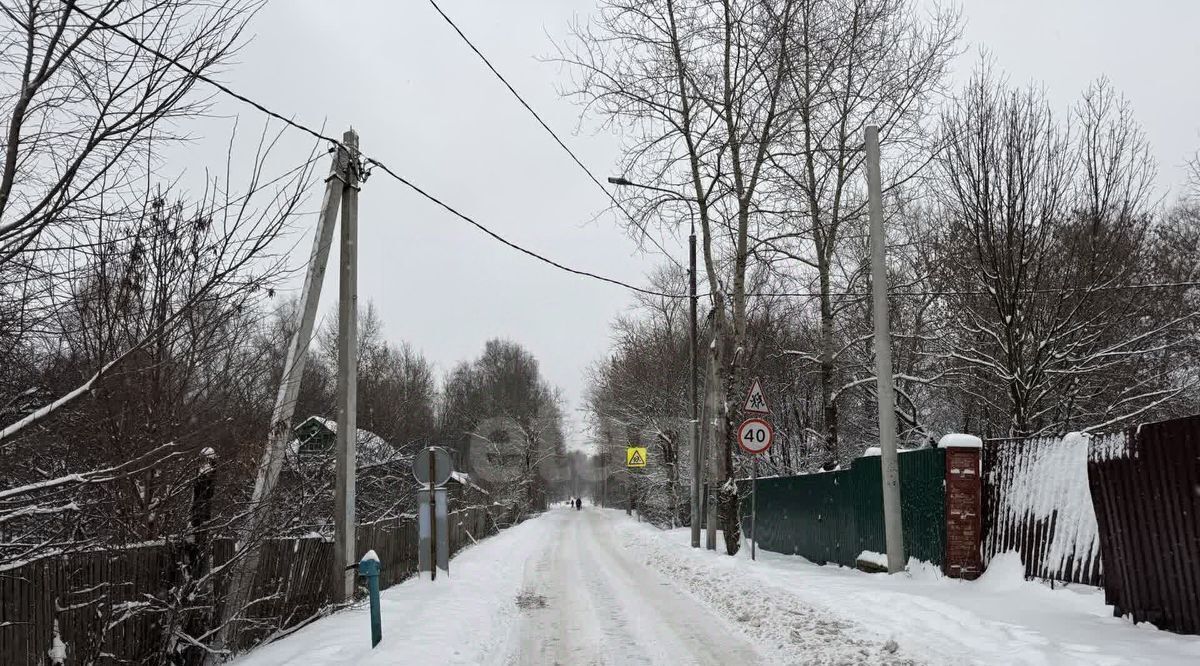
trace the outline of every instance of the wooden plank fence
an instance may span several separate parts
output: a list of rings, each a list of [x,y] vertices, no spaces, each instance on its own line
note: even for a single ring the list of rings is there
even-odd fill
[[[201,653],[197,648],[183,649],[171,657],[172,635],[163,628],[184,621],[172,615],[182,606],[172,595],[183,576],[181,543],[157,543],[47,557],[0,571],[0,664],[149,664],[196,663]],[[329,607],[333,543],[320,537],[267,540],[251,594],[258,600],[247,612],[248,621],[240,637],[238,649],[245,649],[306,622]],[[408,518],[360,525],[357,532],[357,552],[374,549],[382,561],[381,587],[388,587],[411,577],[417,569],[417,536],[415,520]],[[497,531],[497,524],[487,507],[474,506],[450,512],[450,554]],[[232,557],[234,545],[230,539],[214,539],[212,546],[212,563],[217,567]],[[217,598],[223,597],[224,580],[216,576]]]

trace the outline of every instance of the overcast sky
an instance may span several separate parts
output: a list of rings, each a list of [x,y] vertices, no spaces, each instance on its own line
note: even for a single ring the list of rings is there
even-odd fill
[[[304,123],[321,125],[336,136],[351,125],[361,134],[362,150],[514,241],[568,264],[637,284],[661,258],[646,254],[607,217],[595,218],[608,201],[423,0],[274,0],[250,24],[254,39],[222,79],[232,87]],[[359,298],[376,304],[389,338],[411,342],[444,372],[457,361],[477,356],[486,339],[499,336],[519,341],[538,357],[544,376],[563,390],[576,424],[588,366],[607,352],[609,323],[630,306],[630,296],[620,288],[565,274],[508,249],[378,173],[364,186],[359,199]],[[966,44],[955,80],[965,80],[984,46],[1015,82],[1044,82],[1053,103],[1064,110],[1093,79],[1105,74],[1130,98],[1159,159],[1163,189],[1179,187],[1182,160],[1200,145],[1200,2],[1183,0],[965,0]],[[602,181],[618,160],[619,137],[579,124],[579,108],[557,95],[556,85],[566,74],[538,58],[552,53],[551,39],[563,39],[572,19],[585,20],[595,0],[443,0],[439,3]],[[218,116],[190,127],[197,141],[167,163],[187,167],[189,180],[207,168],[221,168],[233,116],[240,116],[240,139],[249,144],[263,121],[252,109],[220,99],[214,109]],[[313,143],[295,133],[285,138],[277,155],[280,166],[299,163]],[[336,247],[321,302],[324,314],[336,307]],[[314,216],[306,217],[295,262],[307,257]],[[687,255],[677,243],[666,244],[682,258]],[[307,208],[320,205],[317,192]]]

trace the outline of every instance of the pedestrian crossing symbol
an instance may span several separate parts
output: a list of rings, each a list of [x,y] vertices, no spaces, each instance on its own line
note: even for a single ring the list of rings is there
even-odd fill
[[[770,411],[762,388],[759,379],[755,378],[751,386],[744,404],[743,409],[745,412],[761,414],[769,414]]]
[[[643,447],[627,447],[626,463],[627,467],[645,467],[647,463],[647,450]]]

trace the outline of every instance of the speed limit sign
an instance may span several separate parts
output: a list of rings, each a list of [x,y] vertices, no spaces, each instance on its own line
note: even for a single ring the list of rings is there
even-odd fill
[[[737,435],[739,446],[748,454],[760,454],[764,452],[771,446],[773,438],[773,431],[769,423],[760,418],[750,418],[740,424]]]

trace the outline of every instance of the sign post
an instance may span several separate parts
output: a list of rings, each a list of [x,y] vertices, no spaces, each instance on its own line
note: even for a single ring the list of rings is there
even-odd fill
[[[769,449],[773,441],[773,428],[764,418],[753,417],[745,419],[739,426],[737,436],[740,448],[751,456],[752,466],[750,539],[752,561],[756,560],[756,547],[757,539],[756,527],[757,505],[758,456]],[[770,413],[768,403],[759,378],[754,378],[743,406],[743,411],[752,414],[766,415]]]
[[[752,560],[756,560],[756,511],[757,481],[758,474],[757,463],[758,455],[766,451],[771,446],[773,439],[773,430],[768,422],[760,418],[750,418],[743,421],[738,428],[738,442],[743,451],[752,456],[752,496],[751,503],[752,507],[750,536]]]
[[[418,552],[418,571],[430,571],[430,580],[435,580],[438,568],[448,572],[448,551],[447,500],[444,485],[453,471],[450,455],[444,448],[431,446],[418,451],[414,458],[412,470],[414,477],[423,487],[419,491],[418,526],[419,539]]]
[[[752,457],[752,497],[751,534],[751,551],[752,561],[756,561],[756,510],[757,488],[758,472],[757,455]]]
[[[631,470],[627,476],[628,480],[627,495],[627,515],[633,512],[633,469],[646,467],[647,461],[647,449],[644,447],[628,446],[626,454],[626,467]],[[640,513],[637,520],[640,522]]]

